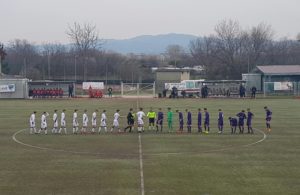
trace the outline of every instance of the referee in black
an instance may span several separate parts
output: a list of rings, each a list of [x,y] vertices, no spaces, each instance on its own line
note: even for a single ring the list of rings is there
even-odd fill
[[[125,133],[128,128],[130,133],[132,130],[133,125],[134,127],[134,116],[132,112],[133,112],[133,110],[131,107],[127,116],[127,123],[128,125],[124,130]]]

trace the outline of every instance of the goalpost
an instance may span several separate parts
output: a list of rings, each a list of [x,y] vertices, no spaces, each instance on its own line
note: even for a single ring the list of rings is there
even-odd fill
[[[133,97],[131,98],[138,97],[146,97],[151,98],[155,97],[155,82],[153,83],[125,83],[121,82],[121,97],[129,97],[127,98]]]

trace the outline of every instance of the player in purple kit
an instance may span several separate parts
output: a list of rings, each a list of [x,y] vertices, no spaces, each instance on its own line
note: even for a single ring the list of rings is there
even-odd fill
[[[187,129],[188,133],[191,133],[192,123],[192,115],[190,111],[189,112],[187,108],[186,110],[187,114]]]
[[[198,133],[202,133],[202,113],[200,107],[198,110]]]
[[[231,129],[231,134],[235,134],[236,133],[236,129],[238,122],[236,118],[228,117],[230,118],[228,118],[230,123]]]
[[[250,110],[250,108],[248,108],[247,111],[247,120],[248,134],[251,134],[249,133],[253,134],[254,132],[252,126],[252,120],[254,116],[254,115]]]
[[[208,111],[207,108],[204,108],[205,115],[204,124],[205,133],[208,134],[210,130],[209,124],[210,122],[210,116]]]
[[[219,109],[218,118],[218,125],[219,133],[218,131],[219,134],[223,133],[224,118],[224,115],[221,109]]]
[[[272,113],[270,109],[266,106],[264,108],[266,112],[266,123],[267,131],[269,131],[270,133],[271,129],[271,123],[270,125],[272,117]]]
[[[160,125],[160,129],[161,133],[163,128],[163,123],[164,115],[161,108],[159,108],[159,111],[157,116],[156,127],[157,131],[155,132],[158,132],[159,131],[159,127]]]
[[[184,123],[183,116],[182,112],[181,112],[178,110],[175,111],[178,113],[179,119],[179,132],[183,133],[181,132],[183,132],[183,127]]]
[[[238,123],[239,128],[240,132],[240,133],[244,133],[244,121],[247,117],[246,118],[245,110],[241,110],[243,111],[239,112],[236,116],[239,118]]]

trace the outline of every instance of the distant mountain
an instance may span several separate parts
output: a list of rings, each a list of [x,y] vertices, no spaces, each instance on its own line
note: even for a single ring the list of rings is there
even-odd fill
[[[124,54],[130,53],[147,54],[158,54],[163,53],[166,51],[166,47],[169,45],[179,45],[188,50],[189,45],[190,41],[197,39],[199,37],[192,35],[181,34],[177,34],[171,33],[173,34],[155,35],[144,35],[128,39],[121,40],[109,39],[104,40],[104,42],[102,46],[104,50],[113,51]]]

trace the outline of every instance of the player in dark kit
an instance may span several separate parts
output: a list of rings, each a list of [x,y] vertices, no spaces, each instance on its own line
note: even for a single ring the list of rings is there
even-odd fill
[[[198,133],[202,133],[202,113],[200,107],[198,110]]]
[[[131,107],[130,110],[127,116],[127,123],[128,125],[124,130],[125,133],[128,128],[130,133],[132,130],[133,125],[134,127],[134,116],[132,112],[133,112],[133,110]]]
[[[209,124],[210,122],[210,116],[208,110],[207,112],[207,108],[204,108],[205,115],[204,124],[205,133],[208,134],[210,130]]]
[[[247,117],[246,118],[245,110],[242,110],[241,112],[236,115],[239,119],[238,121],[238,125],[239,127],[240,133],[244,133],[244,121]]]
[[[178,110],[175,111],[178,113],[179,119],[179,131],[182,132],[183,132],[183,127],[184,123],[183,116],[182,112],[181,112]]]
[[[236,130],[238,122],[236,118],[228,117],[230,118],[228,118],[230,123],[231,129],[231,134],[235,134],[236,132]]]
[[[192,121],[192,115],[190,111],[189,112],[187,108],[186,110],[187,114],[187,129],[188,133],[191,133]]]
[[[218,118],[218,125],[219,133],[218,131],[219,134],[223,133],[224,118],[224,115],[221,109],[219,109]]]
[[[158,132],[159,131],[159,127],[160,125],[160,129],[161,133],[163,128],[163,123],[164,115],[161,108],[159,108],[159,111],[157,116],[156,127],[157,131],[155,132]]]
[[[266,123],[267,131],[269,131],[270,133],[271,129],[271,123],[270,125],[272,117],[272,113],[270,109],[266,106],[264,108],[266,112]]]
[[[254,116],[254,115],[250,110],[250,108],[248,108],[247,111],[247,120],[248,134],[251,134],[249,133],[253,134],[254,132],[252,126],[252,120]]]

